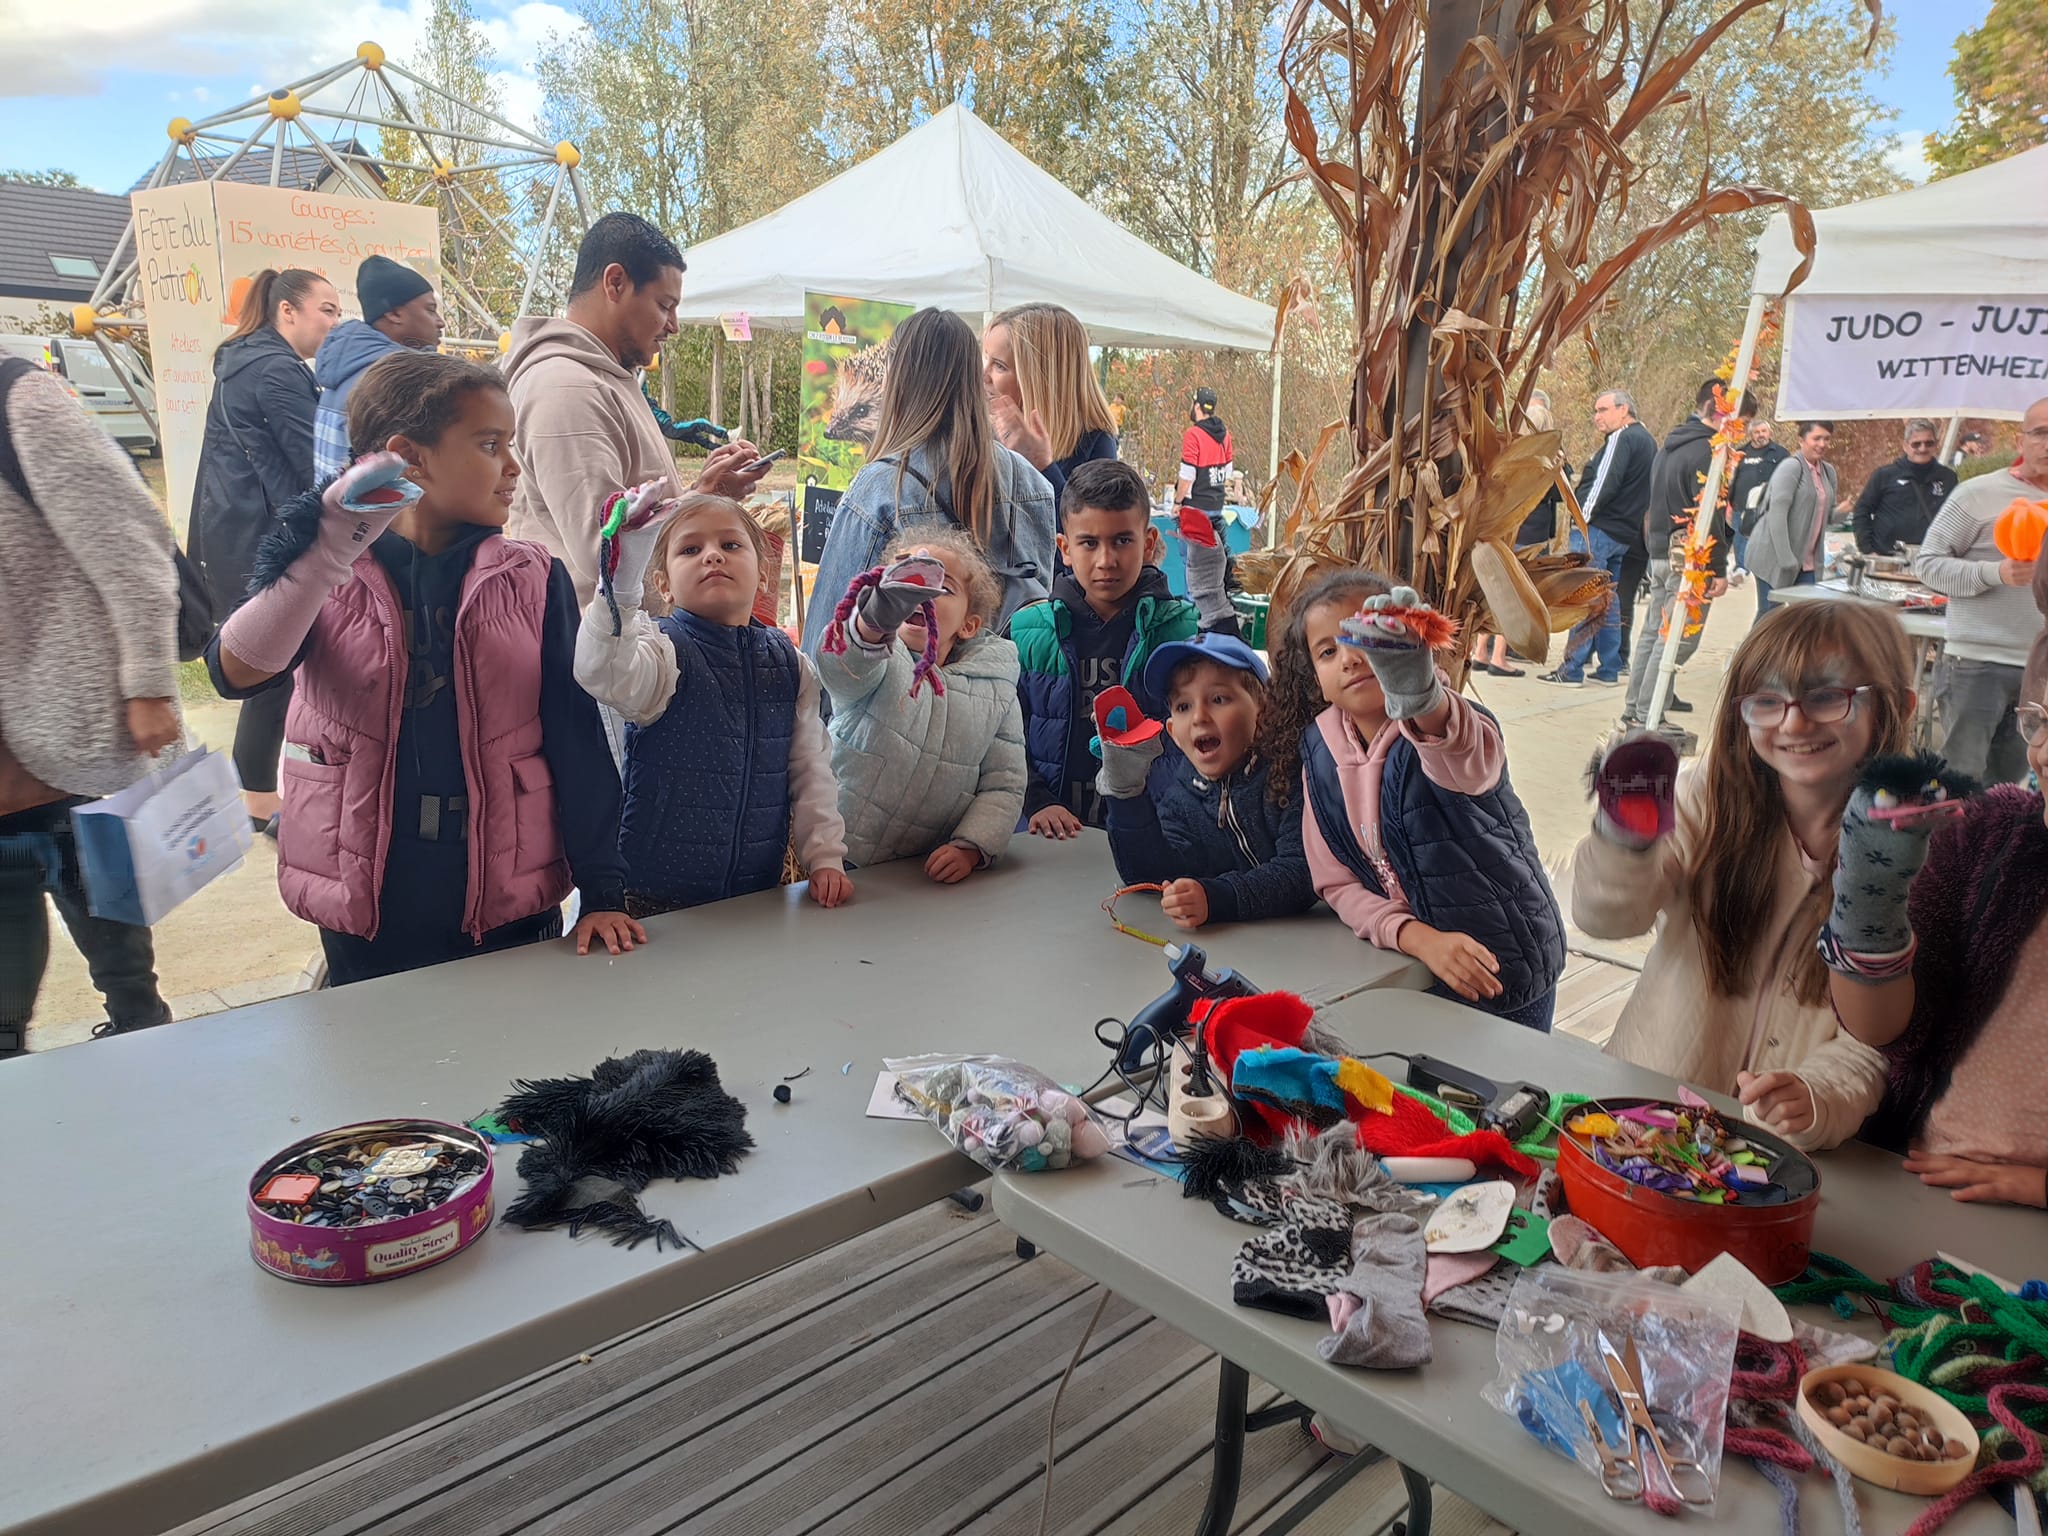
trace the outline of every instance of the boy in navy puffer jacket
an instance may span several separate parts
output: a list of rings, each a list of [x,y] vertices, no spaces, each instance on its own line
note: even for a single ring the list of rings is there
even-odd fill
[[[1267,763],[1254,748],[1267,674],[1259,656],[1236,637],[1211,633],[1161,646],[1148,660],[1142,677],[1144,695],[1165,709],[1165,732],[1134,719],[1136,704],[1107,694],[1098,703],[1099,790],[1104,799],[1110,843],[1122,878],[1129,883],[1163,883],[1162,909],[1182,929],[1300,913],[1317,900],[1302,843],[1302,809],[1296,796],[1287,807],[1275,806],[1267,792]],[[1121,727],[1110,715],[1121,703],[1127,712]]]

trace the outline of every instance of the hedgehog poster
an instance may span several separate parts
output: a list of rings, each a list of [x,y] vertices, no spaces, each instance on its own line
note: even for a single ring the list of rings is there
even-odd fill
[[[799,475],[803,487],[801,559],[814,563],[820,558],[834,505],[863,464],[879,410],[890,340],[897,325],[914,311],[915,305],[806,292],[798,442]]]

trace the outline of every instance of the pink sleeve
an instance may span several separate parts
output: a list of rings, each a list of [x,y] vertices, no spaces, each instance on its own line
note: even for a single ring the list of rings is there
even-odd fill
[[[1402,927],[1414,918],[1405,900],[1387,898],[1370,891],[1327,846],[1312,808],[1305,806],[1301,822],[1304,849],[1316,892],[1359,937],[1383,949],[1398,952],[1397,937]]]
[[[1442,737],[1425,738],[1409,720],[1398,721],[1398,729],[1415,747],[1425,774],[1432,782],[1461,795],[1487,794],[1498,785],[1504,766],[1504,744],[1497,725],[1459,694],[1445,690],[1450,709]]]

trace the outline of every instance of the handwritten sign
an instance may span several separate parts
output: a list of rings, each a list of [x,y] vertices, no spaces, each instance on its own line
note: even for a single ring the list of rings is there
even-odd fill
[[[213,352],[232,329],[251,282],[264,269],[300,268],[320,273],[335,285],[345,317],[360,318],[355,276],[362,260],[381,254],[409,265],[433,282],[438,277],[438,222],[435,210],[379,200],[233,183],[192,183],[133,193],[137,251],[161,422],[168,493],[174,526],[187,527],[213,383]]]
[[[1885,417],[1958,414],[2018,419],[2030,403],[2048,394],[2048,295],[1968,297],[1794,295],[1787,303],[1783,370],[1777,410],[1780,419]]]

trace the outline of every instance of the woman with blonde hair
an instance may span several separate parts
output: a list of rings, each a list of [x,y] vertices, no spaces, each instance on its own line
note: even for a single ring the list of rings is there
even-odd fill
[[[814,589],[818,594],[844,593],[855,576],[879,567],[907,532],[923,524],[962,527],[975,538],[1003,589],[990,629],[1000,634],[1017,608],[1047,596],[1054,560],[1056,500],[1045,479],[1024,459],[995,439],[982,386],[980,351],[971,328],[951,312],[928,308],[910,315],[894,332],[875,435],[866,463],[836,506]],[[804,649],[814,657],[832,618],[832,602],[813,602],[807,617]]]
[[[1885,1094],[1886,1059],[1843,1029],[1830,1002],[1828,973],[1815,946],[1829,913],[1842,814],[1868,760],[1906,750],[1915,700],[1908,643],[1896,616],[1871,604],[1818,603],[1774,609],[1749,633],[1730,663],[1726,689],[1697,767],[1680,774],[1670,745],[1643,732],[1620,735],[1594,765],[1595,826],[1574,853],[1570,880],[1574,922],[1592,937],[1619,940],[1655,929],[1656,940],[1607,1048],[1610,1053],[1708,1090],[1738,1095],[1750,1115],[1803,1149],[1831,1147],[1855,1135]]]
[[[1080,320],[1057,304],[1035,302],[1012,307],[993,317],[982,337],[983,378],[996,437],[1042,472],[1057,499],[1069,474],[1083,462],[1118,458],[1116,418],[1089,363],[1089,341]]]

